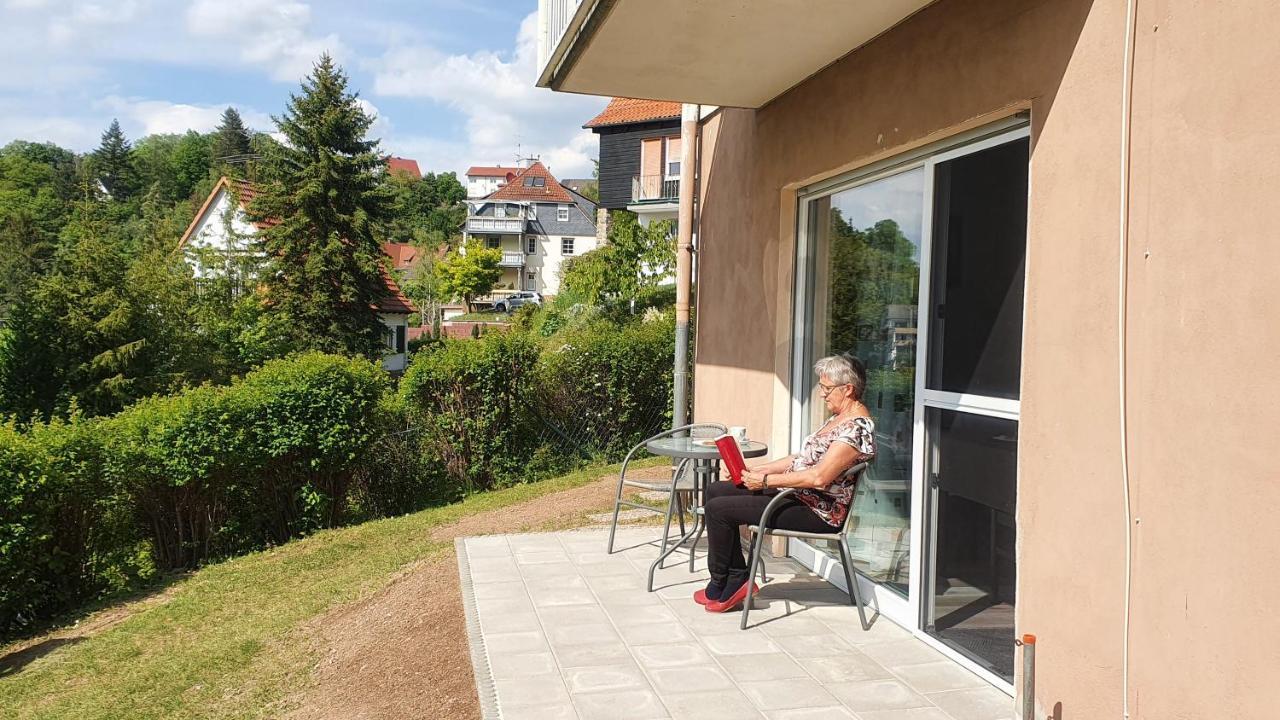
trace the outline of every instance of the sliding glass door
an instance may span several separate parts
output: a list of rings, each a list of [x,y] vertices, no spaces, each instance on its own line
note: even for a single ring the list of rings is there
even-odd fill
[[[792,442],[796,445],[825,419],[810,368],[817,357],[850,351],[867,363],[868,385],[864,400],[876,424],[878,458],[856,492],[849,540],[859,577],[887,615],[1002,685],[1012,679],[1017,432],[1029,143],[1026,127],[974,136],[812,192],[801,200],[797,271]],[[842,585],[837,553],[819,545],[798,543],[792,554]]]

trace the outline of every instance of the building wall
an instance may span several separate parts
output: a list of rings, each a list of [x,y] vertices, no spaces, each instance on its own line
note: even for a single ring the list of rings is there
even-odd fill
[[[667,121],[601,128],[595,130],[600,136],[599,159],[599,189],[601,206],[611,209],[624,209],[631,201],[633,177],[641,174],[641,141],[647,138],[659,138],[679,134],[679,119]]]
[[[1032,134],[1019,465],[1018,629],[1039,635],[1037,697],[1041,718],[1121,717],[1125,547],[1118,392],[1118,251],[1125,4],[1117,0],[941,0],[758,111],[724,110],[705,123],[703,137],[695,417],[743,425],[782,453],[786,442],[797,189],[1012,114],[1030,111]],[[1280,584],[1275,553],[1280,487],[1259,436],[1280,424],[1280,399],[1271,365],[1280,354],[1280,337],[1269,309],[1280,303],[1280,244],[1271,241],[1266,211],[1276,190],[1280,141],[1272,119],[1280,86],[1258,82],[1280,59],[1270,28],[1280,25],[1280,6],[1258,1],[1224,4],[1193,0],[1155,0],[1138,4],[1133,91],[1127,348],[1129,463],[1134,514],[1129,689],[1132,718],[1262,718],[1274,714],[1268,688],[1280,681],[1280,621],[1267,602]],[[743,342],[743,333],[773,342]]]
[[[595,235],[579,235],[575,236],[565,235],[533,235],[537,243],[537,252],[533,255],[526,255],[526,269],[535,272],[537,277],[537,285],[536,290],[544,295],[552,296],[558,293],[564,262],[574,256],[579,256],[599,246]],[[572,237],[574,241],[574,249],[573,256],[562,255],[562,238]]]
[[[499,189],[506,181],[506,177],[478,176],[467,176],[467,197],[471,199],[481,198]]]
[[[220,272],[222,268],[205,268],[197,260],[205,249],[221,254],[227,253],[229,244],[234,242],[238,251],[248,251],[248,244],[258,231],[246,218],[245,214],[233,205],[232,198],[224,188],[219,190],[203,217],[199,219],[183,250],[197,277],[206,277],[215,272]],[[228,222],[227,214],[234,206],[235,208]]]

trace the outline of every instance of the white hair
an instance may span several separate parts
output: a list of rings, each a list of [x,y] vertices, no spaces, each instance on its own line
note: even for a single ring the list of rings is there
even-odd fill
[[[853,386],[854,398],[861,400],[866,387],[866,374],[865,367],[859,359],[849,354],[841,354],[821,358],[813,365],[814,372],[820,377],[825,377],[839,385],[849,384]]]

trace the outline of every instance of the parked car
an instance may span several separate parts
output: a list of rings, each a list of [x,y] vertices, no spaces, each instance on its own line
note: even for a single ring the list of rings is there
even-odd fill
[[[542,297],[539,293],[531,291],[521,291],[508,296],[498,301],[493,305],[496,312],[509,312],[523,305],[529,304],[542,305]]]

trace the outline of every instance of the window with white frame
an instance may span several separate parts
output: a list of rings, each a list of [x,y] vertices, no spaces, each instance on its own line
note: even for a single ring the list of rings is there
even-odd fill
[[[562,204],[557,207],[557,220],[561,222],[565,222],[569,221],[569,214],[570,210],[568,205]]]
[[[526,272],[526,278],[525,289],[528,291],[536,291],[536,274],[533,272]]]
[[[574,254],[574,245],[575,239],[571,237],[562,237],[561,254],[566,256]]]
[[[506,218],[506,205],[502,203],[497,203],[499,204],[495,204],[494,211],[495,217],[500,218]]]
[[[532,255],[536,254],[537,248],[537,238],[532,236],[526,238],[526,254]]]

